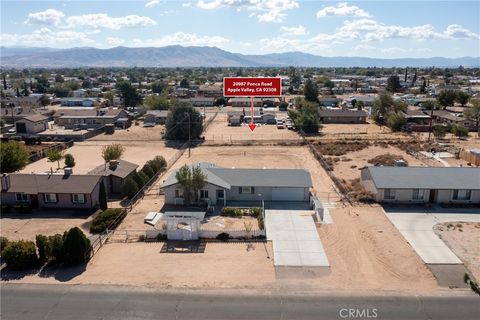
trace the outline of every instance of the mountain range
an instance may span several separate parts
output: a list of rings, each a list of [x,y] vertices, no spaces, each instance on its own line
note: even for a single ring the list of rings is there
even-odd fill
[[[84,47],[65,49],[43,48],[0,47],[1,67],[6,68],[58,68],[63,67],[67,68],[82,67],[285,67],[289,66],[306,67],[441,67],[480,67],[480,57],[442,58],[444,57],[383,59],[362,57],[326,57],[300,52],[292,52],[257,55],[248,55],[230,52],[214,47],[208,47],[171,45],[173,46],[132,48],[120,46],[108,49],[101,49],[89,47]]]

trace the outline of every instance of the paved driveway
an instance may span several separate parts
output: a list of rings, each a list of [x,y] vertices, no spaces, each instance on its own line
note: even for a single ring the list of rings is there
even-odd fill
[[[438,207],[427,210],[423,209],[406,209],[402,210],[394,208],[385,208],[385,213],[390,220],[410,244],[426,264],[462,264],[462,262],[434,232],[433,228],[437,223],[463,221],[464,222],[480,222],[480,214],[478,210],[460,209],[445,209]]]

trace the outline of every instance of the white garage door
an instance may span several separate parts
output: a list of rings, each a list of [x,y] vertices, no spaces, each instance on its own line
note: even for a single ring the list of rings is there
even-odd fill
[[[272,200],[275,201],[304,201],[304,188],[295,188],[280,187],[276,188],[272,188]]]

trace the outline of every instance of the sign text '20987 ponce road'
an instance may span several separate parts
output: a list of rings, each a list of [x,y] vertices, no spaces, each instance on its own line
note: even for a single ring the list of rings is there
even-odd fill
[[[236,97],[241,96],[254,97],[266,97],[281,96],[281,78],[264,78],[232,77],[225,77],[223,85],[224,96]]]

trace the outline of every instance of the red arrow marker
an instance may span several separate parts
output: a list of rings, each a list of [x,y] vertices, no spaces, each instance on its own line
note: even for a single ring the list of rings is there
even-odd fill
[[[251,117],[250,124],[248,126],[252,133],[255,130],[256,126],[256,124],[254,122],[254,98],[252,95],[251,100]]]

